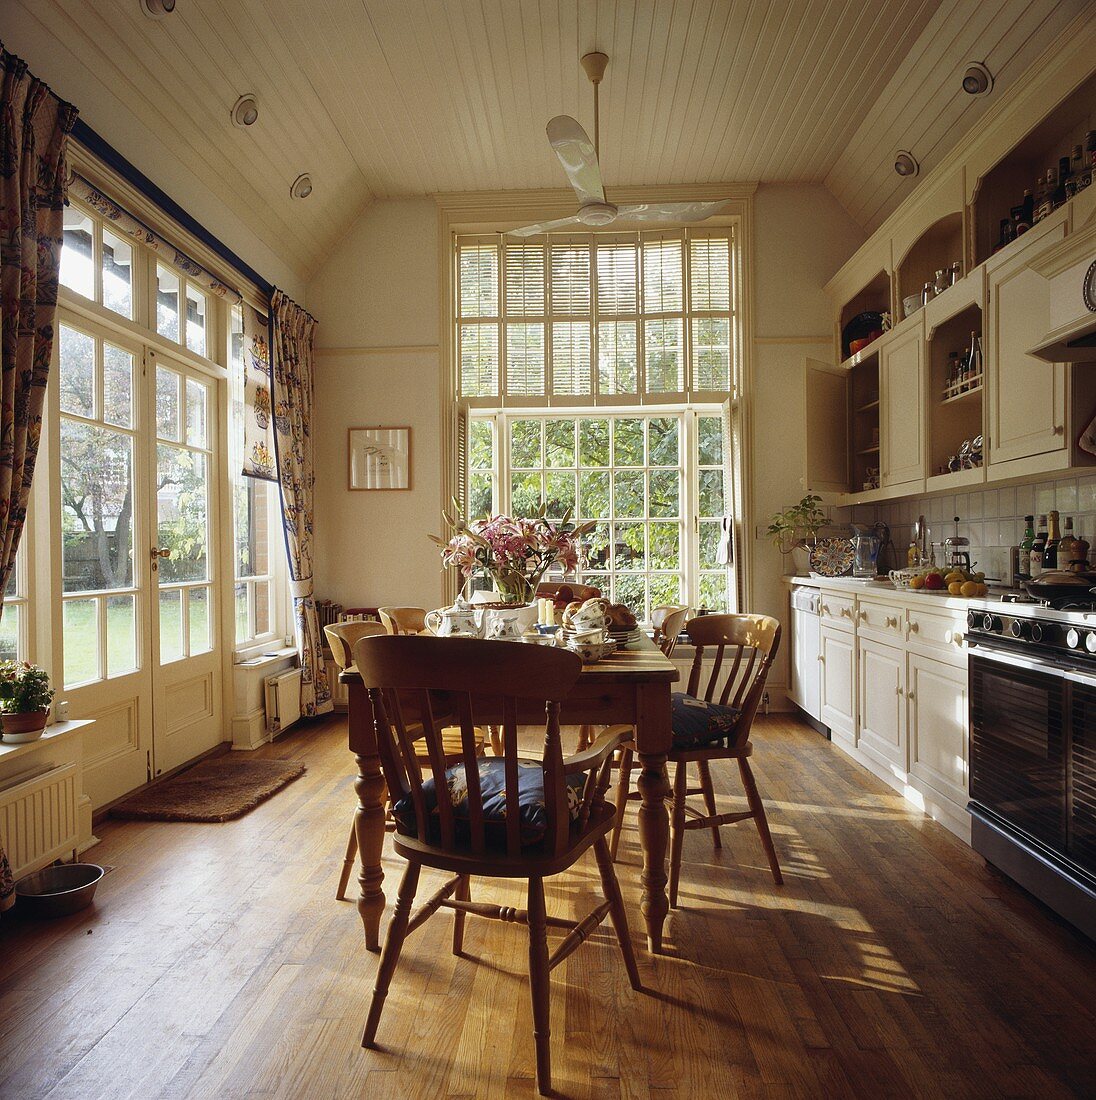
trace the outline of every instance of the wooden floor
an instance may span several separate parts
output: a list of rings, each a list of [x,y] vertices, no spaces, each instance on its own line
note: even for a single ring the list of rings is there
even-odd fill
[[[756,769],[787,880],[775,889],[751,825],[726,828],[723,853],[714,853],[706,831],[687,835],[679,910],[667,922],[668,957],[653,959],[641,949],[634,809],[622,838],[619,872],[647,993],[633,993],[606,927],[554,972],[552,1016],[555,1083],[560,1094],[575,1097],[1092,1097],[1096,1088],[1096,949],[982,864],[976,855],[798,722],[767,718],[756,725]],[[303,759],[307,775],[239,822],[220,825],[105,822],[90,858],[114,868],[101,884],[94,909],[48,925],[0,919],[0,1097],[165,1097],[532,1097],[533,1057],[524,928],[469,918],[464,960],[450,955],[451,914],[440,913],[409,940],[380,1026],[381,1051],[361,1051],[359,1041],[377,958],[364,950],[356,908],[333,897],[353,802],[343,721],[333,720],[288,734],[261,754]],[[548,911],[563,915],[589,909],[597,875],[591,854],[549,887]],[[738,798],[729,769],[715,774],[722,810]],[[496,892],[473,882],[474,897],[518,900],[517,888]],[[386,858],[386,885],[393,894],[401,861]]]

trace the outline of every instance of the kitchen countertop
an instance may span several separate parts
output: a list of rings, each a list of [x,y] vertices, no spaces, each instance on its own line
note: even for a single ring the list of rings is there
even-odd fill
[[[884,599],[922,607],[965,612],[970,606],[984,604],[988,597],[954,597],[945,591],[928,591],[896,588],[888,579],[869,581],[859,581],[846,578],[819,578],[808,576],[785,575],[782,579],[787,586],[801,586],[823,588],[862,597]]]

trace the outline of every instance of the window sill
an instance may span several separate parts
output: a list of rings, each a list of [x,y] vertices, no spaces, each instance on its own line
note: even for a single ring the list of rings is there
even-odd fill
[[[240,651],[234,654],[234,665],[239,668],[254,669],[278,662],[290,657],[295,657],[297,652],[295,647],[282,645],[275,648],[262,648],[261,651],[251,650]]]

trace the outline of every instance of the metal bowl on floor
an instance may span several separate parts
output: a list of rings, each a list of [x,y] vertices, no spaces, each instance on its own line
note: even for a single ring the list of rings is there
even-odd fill
[[[98,865],[82,863],[54,865],[32,873],[20,879],[15,886],[18,910],[26,915],[42,917],[58,917],[70,915],[86,907],[92,902],[98,882],[105,875],[105,869]]]

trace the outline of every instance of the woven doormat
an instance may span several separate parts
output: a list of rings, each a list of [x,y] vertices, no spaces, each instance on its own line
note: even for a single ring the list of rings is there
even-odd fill
[[[154,785],[113,807],[111,816],[128,819],[198,822],[222,822],[240,818],[306,772],[305,764],[281,760],[248,760],[235,753],[228,753],[202,762],[163,783]]]

